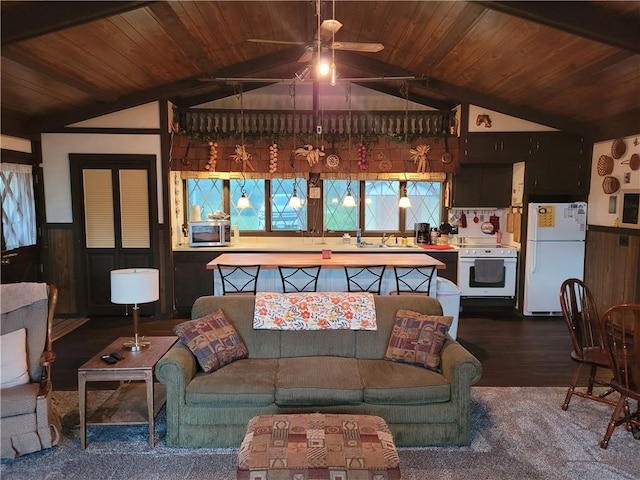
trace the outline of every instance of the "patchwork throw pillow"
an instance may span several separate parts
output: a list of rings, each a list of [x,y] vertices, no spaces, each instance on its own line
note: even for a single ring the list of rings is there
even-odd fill
[[[237,360],[248,357],[248,350],[233,326],[228,320],[221,309],[218,310],[204,317],[182,323],[174,327],[174,331],[183,343],[193,352],[204,372],[209,373]]]
[[[396,320],[389,341],[387,350],[384,359],[393,361],[418,365],[431,370],[440,371],[441,351],[449,328],[453,320],[453,316],[445,316],[427,315],[401,308],[396,314]]]

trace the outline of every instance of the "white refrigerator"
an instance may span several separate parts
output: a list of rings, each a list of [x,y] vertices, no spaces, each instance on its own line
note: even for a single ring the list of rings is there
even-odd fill
[[[524,287],[523,314],[527,316],[536,315],[562,315],[559,297],[560,286],[565,279],[572,278],[583,279],[585,246],[587,204],[582,201],[572,203],[530,203],[528,209],[527,234]]]

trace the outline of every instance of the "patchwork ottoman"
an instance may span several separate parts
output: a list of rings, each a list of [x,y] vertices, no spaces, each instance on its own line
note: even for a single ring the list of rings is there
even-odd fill
[[[237,480],[400,480],[399,459],[392,436],[386,423],[381,417],[368,415],[330,414],[288,414],[256,416],[249,421],[244,439],[239,450]]]

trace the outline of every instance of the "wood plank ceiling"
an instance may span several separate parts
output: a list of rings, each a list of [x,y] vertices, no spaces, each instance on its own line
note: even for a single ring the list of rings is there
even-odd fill
[[[640,1],[590,2],[336,1],[336,18],[344,25],[335,36],[337,42],[381,42],[385,49],[374,54],[335,50],[335,59],[341,78],[367,78],[366,86],[400,97],[400,81],[381,77],[409,77],[409,99],[435,108],[448,109],[460,103],[469,103],[584,135],[596,140],[635,134],[640,130]],[[218,79],[241,78],[263,79],[245,84],[250,89],[281,79],[291,80],[303,64],[298,61],[306,46],[247,42],[251,38],[313,43],[317,30],[316,1],[297,1],[45,2],[2,1],[1,101],[3,133],[21,130],[32,134],[58,129],[69,123],[158,99],[166,99],[180,106],[190,106],[233,94],[233,83]],[[332,2],[320,3],[321,19],[332,17]]]

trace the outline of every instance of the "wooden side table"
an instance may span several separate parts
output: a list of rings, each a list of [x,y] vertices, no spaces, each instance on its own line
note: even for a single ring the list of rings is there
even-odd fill
[[[148,349],[133,352],[124,350],[121,345],[130,338],[119,338],[81,366],[78,371],[79,407],[81,443],[82,450],[86,448],[86,430],[88,424],[101,424],[124,425],[149,424],[149,441],[151,448],[155,446],[154,429],[154,419],[166,400],[164,385],[154,385],[154,366],[177,340],[177,336],[163,336],[161,337],[146,337],[151,343]],[[120,381],[120,386],[110,398],[87,420],[87,401],[86,382]],[[119,352],[125,358],[112,365],[103,362],[100,357],[112,352]]]

